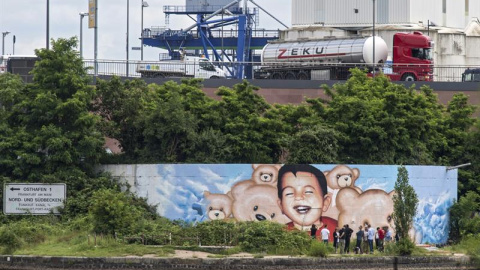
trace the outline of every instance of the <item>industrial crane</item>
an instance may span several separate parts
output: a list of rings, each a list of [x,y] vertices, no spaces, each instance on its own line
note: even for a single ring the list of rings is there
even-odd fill
[[[238,79],[251,78],[252,74],[252,62],[254,62],[254,50],[262,49],[268,41],[278,39],[279,30],[262,30],[254,29],[258,25],[259,9],[266,13],[286,28],[288,27],[252,0],[243,0],[243,7],[239,7],[242,0],[235,0],[224,6],[217,6],[215,10],[204,0],[202,4],[197,7],[181,6],[164,6],[164,12],[166,16],[166,23],[171,14],[186,15],[193,19],[195,23],[185,29],[173,30],[166,27],[162,28],[155,27],[144,29],[142,33],[143,45],[167,49],[170,59],[179,59],[184,50],[201,50],[203,56],[222,65],[229,72],[229,77]],[[255,4],[255,8],[248,8],[248,2]],[[225,26],[234,26],[234,28],[224,31]],[[190,15],[196,15],[195,19]]]

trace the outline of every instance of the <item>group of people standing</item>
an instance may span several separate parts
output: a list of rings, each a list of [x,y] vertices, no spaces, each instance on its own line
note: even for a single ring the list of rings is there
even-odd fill
[[[358,230],[356,233],[356,245],[353,251],[357,254],[364,254],[368,253],[372,254],[374,250],[374,242],[377,250],[383,252],[385,242],[389,242],[393,240],[392,231],[385,227],[383,228],[377,227],[376,230],[369,224],[365,224],[365,227],[359,226]],[[350,251],[350,240],[354,232],[347,223],[341,229],[335,228],[333,235],[333,244],[336,254],[338,249],[342,253],[348,254]],[[330,232],[325,224],[320,233],[324,244],[328,244],[330,237]],[[310,231],[312,239],[316,239],[317,229],[313,224]]]

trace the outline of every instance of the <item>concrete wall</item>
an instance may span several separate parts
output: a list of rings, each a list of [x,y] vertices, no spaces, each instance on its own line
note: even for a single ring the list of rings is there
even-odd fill
[[[433,269],[444,270],[477,269],[466,257],[459,258],[453,257],[358,257],[332,258],[273,258],[257,259],[253,258],[203,259],[157,258],[142,258],[138,257],[108,258],[64,257],[11,256],[3,255],[0,259],[0,268],[6,270],[12,269],[19,270],[82,269],[175,269],[179,270],[194,269],[206,269],[213,270],[224,269],[228,270],[247,269],[268,269],[272,270],[295,269],[406,269]]]
[[[156,205],[158,214],[172,220],[183,220],[189,223],[194,223],[213,220],[258,221],[266,220],[295,227],[301,230],[309,230],[313,223],[318,225],[325,217],[331,233],[338,226],[348,224],[355,229],[368,223],[374,227],[388,228],[394,234],[394,224],[391,218],[393,211],[393,191],[398,172],[398,165],[377,165],[313,164],[300,169],[304,172],[317,173],[310,183],[303,182],[305,191],[310,187],[314,187],[308,198],[296,201],[291,201],[293,190],[281,191],[280,199],[277,183],[281,184],[286,178],[277,178],[280,168],[294,169],[280,164],[132,164],[130,165],[103,165],[100,169],[109,172],[116,178],[129,184],[137,195],[145,198],[149,204]],[[414,238],[417,243],[445,244],[448,238],[449,209],[457,197],[457,170],[448,170],[443,166],[405,166],[408,172],[410,183],[415,190],[419,199],[418,210],[414,218]],[[300,204],[303,208],[297,211]],[[327,194],[329,199],[323,200]]]

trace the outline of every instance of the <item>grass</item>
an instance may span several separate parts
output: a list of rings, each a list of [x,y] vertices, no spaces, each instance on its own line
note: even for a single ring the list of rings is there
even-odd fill
[[[87,236],[78,235],[76,236],[64,236],[50,237],[45,242],[34,245],[26,245],[12,252],[13,255],[27,255],[50,256],[71,256],[94,257],[132,256],[155,255],[153,256],[164,257],[168,256],[174,252],[174,248],[166,247],[149,246],[137,244],[125,244],[117,242],[115,239],[109,237],[101,238],[97,238],[96,246],[92,237],[88,238]]]
[[[472,256],[476,257],[480,257],[480,235],[475,235],[473,236],[465,237],[461,242],[455,245],[447,247],[443,249],[452,253],[463,253]]]
[[[245,251],[239,246],[226,249],[216,249],[193,246],[184,246],[180,247],[170,246],[154,246],[138,244],[130,244],[112,237],[103,237],[99,236],[95,238],[87,232],[82,230],[62,227],[56,224],[52,225],[48,223],[38,225],[38,224],[26,221],[22,221],[6,226],[0,227],[0,253],[4,254],[21,255],[54,256],[106,257],[142,256],[147,255],[158,257],[168,257],[177,249],[208,252],[210,258],[222,258]],[[273,245],[267,246],[263,245],[261,250],[253,251],[254,257],[258,258],[271,255],[303,256],[308,254],[313,257],[335,256],[331,245],[325,246],[320,242],[309,242],[300,250]],[[413,245],[412,256],[436,255],[449,255],[453,253],[464,253],[478,259],[480,255],[480,235],[464,239],[459,245],[441,249],[437,252],[431,252]],[[390,244],[385,246],[385,252],[376,251],[372,256],[390,256],[398,254],[398,246]],[[340,255],[350,257],[363,255],[357,255],[352,252],[348,255]]]

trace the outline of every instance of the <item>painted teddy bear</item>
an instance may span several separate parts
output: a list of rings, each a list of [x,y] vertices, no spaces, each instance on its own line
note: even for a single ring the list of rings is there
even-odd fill
[[[277,203],[278,196],[276,188],[268,185],[252,185],[242,190],[241,193],[234,195],[233,208],[233,216],[238,221],[264,221],[266,220],[283,224],[289,223],[289,220],[283,215],[281,210]]]
[[[359,178],[360,174],[360,170],[357,168],[351,168],[345,165],[337,165],[331,170],[324,171],[325,176],[326,176],[328,192],[332,195],[332,203],[329,208],[324,214],[324,215],[338,220],[338,209],[336,205],[336,198],[339,191],[344,188],[350,187],[356,189],[360,194],[362,191],[359,187],[355,186],[355,181]]]
[[[392,215],[394,210],[393,203],[393,197],[395,190],[388,193],[380,189],[370,189],[360,193],[353,188],[344,188],[339,191],[336,199],[336,203],[339,211],[338,221],[339,227],[348,224],[352,228],[356,228],[361,225],[369,224],[373,227],[389,227],[389,229],[394,229],[394,223],[392,219]]]
[[[234,199],[236,194],[240,194],[247,188],[253,185],[268,185],[272,186],[276,188],[278,179],[278,171],[282,165],[272,164],[252,164],[253,172],[251,178],[252,179],[240,181],[234,184],[231,189],[231,192]]]
[[[207,203],[207,217],[211,220],[223,220],[227,219],[231,216],[232,212],[232,199],[230,194],[213,194],[208,191],[204,191],[204,197]]]

